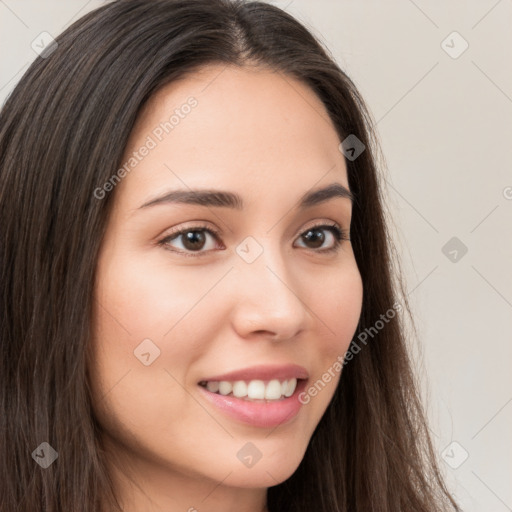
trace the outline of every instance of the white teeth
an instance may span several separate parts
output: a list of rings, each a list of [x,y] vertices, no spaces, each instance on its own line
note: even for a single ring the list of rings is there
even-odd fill
[[[265,385],[263,381],[259,380],[253,380],[249,382],[247,389],[247,394],[248,398],[253,399],[265,399]]]
[[[247,384],[243,381],[236,381],[233,385],[233,395],[236,397],[241,398],[247,396]]]
[[[208,381],[206,386],[208,390],[208,391],[213,392],[215,393],[219,391],[219,382],[213,381],[209,382]]]
[[[294,392],[296,388],[297,383],[297,379],[296,378],[292,378],[286,382],[286,389],[282,391],[284,392],[283,393],[286,397],[290,397]]]
[[[235,397],[240,398],[247,398],[251,400],[278,400],[284,397],[288,398],[294,393],[297,385],[297,379],[293,378],[288,380],[280,381],[276,379],[271,380],[265,384],[263,380],[253,380],[248,382],[242,381],[228,382],[230,381],[207,381],[206,386],[207,390],[214,393],[218,393],[225,396],[231,394]]]
[[[268,384],[265,389],[265,399],[278,399],[281,397],[282,393],[282,388],[281,383],[277,380],[271,380]]]
[[[219,393],[222,395],[227,395],[232,392],[232,384],[229,382],[225,381],[221,381],[219,384]]]

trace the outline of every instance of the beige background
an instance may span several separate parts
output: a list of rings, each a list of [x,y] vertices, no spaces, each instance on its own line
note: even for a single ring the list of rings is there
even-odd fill
[[[383,174],[389,208],[396,225],[395,237],[407,276],[407,288],[421,337],[417,359],[432,422],[432,430],[441,462],[451,488],[466,512],[503,512],[512,510],[512,380],[509,369],[512,359],[512,171],[512,65],[512,4],[511,0],[459,1],[393,0],[388,2],[344,0],[288,0],[275,3],[300,19],[328,46],[336,60],[358,85],[375,118],[388,168]],[[2,103],[36,55],[30,45],[43,30],[55,36],[81,16],[104,2],[81,0],[0,0],[0,99]],[[454,236],[456,245],[443,248]],[[461,243],[468,249],[462,256]]]

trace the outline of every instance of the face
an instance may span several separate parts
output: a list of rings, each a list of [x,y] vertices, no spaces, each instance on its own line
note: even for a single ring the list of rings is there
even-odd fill
[[[211,66],[165,87],[151,99],[139,117],[125,152],[126,171],[114,191],[114,203],[98,260],[95,293],[93,356],[90,370],[95,411],[112,453],[144,478],[186,482],[213,482],[240,488],[266,488],[286,480],[297,469],[313,433],[334,394],[341,373],[334,369],[355,333],[362,306],[362,282],[348,236],[353,205],[342,189],[349,189],[344,157],[338,148],[340,140],[319,98],[306,86],[290,78],[264,69]],[[334,193],[302,203],[306,195],[334,184]],[[188,194],[196,190],[234,194],[228,196],[168,195],[180,191]],[[304,393],[320,380],[315,397]]]

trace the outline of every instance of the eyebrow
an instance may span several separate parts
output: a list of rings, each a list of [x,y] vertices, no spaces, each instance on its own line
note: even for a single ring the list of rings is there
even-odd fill
[[[232,192],[218,190],[204,189],[198,189],[194,190],[174,190],[143,204],[139,209],[145,208],[157,205],[177,203],[180,204],[190,204],[208,207],[223,207],[241,210],[244,208],[244,202],[240,195]],[[301,198],[298,205],[298,209],[302,210],[325,202],[333,198],[344,198],[354,202],[354,197],[351,191],[343,185],[339,183],[333,183],[328,186],[310,191],[304,194]]]

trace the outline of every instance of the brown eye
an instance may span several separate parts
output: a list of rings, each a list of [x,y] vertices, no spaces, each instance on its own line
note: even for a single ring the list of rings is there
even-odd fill
[[[202,249],[205,244],[206,237],[203,232],[199,231],[189,231],[181,235],[184,247],[188,250],[192,250],[193,251]]]
[[[316,252],[327,252],[336,251],[341,244],[341,240],[349,240],[347,233],[336,224],[330,225],[326,225],[325,224],[311,227],[303,233],[301,234],[300,238],[306,246],[307,248],[315,250],[320,249]],[[328,247],[322,248],[327,241]]]
[[[186,254],[189,253],[198,253],[196,255],[201,255],[216,247],[215,240],[218,238],[216,233],[206,227],[200,226],[196,226],[178,231],[160,241],[159,244],[172,251],[186,255],[190,255],[195,256],[196,254]],[[214,239],[212,241],[208,247],[208,238]]]
[[[193,226],[174,232],[157,243],[166,249],[184,256],[206,256],[211,250],[218,249],[216,242],[219,242],[219,234],[206,226]],[[327,225],[323,224],[310,227],[300,235],[299,240],[306,245],[301,246],[312,250],[319,253],[336,252],[341,244],[341,240],[349,240],[347,232],[343,230],[337,224]],[[209,243],[208,238],[212,241]]]
[[[309,229],[306,233],[302,235],[302,239],[304,240],[306,244],[310,243],[309,247],[314,248],[318,248],[322,246],[326,238],[324,233],[319,229]]]

